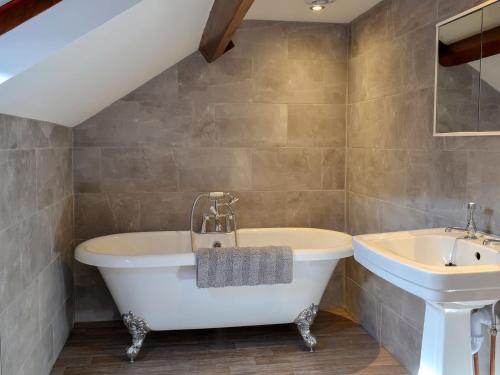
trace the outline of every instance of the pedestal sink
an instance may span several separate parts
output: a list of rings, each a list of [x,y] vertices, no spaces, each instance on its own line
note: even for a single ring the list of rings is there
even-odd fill
[[[497,302],[500,298],[500,245],[484,246],[482,242],[484,238],[473,240],[460,239],[464,233],[457,232],[447,233],[443,229],[434,229],[355,236],[353,240],[354,256],[357,261],[372,272],[389,282],[425,300],[426,307],[419,375],[473,375],[473,368],[471,350],[471,311]],[[446,266],[451,262],[455,266]]]

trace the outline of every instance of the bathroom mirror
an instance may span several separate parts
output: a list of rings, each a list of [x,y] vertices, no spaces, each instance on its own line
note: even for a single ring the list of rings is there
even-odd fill
[[[437,24],[435,106],[434,136],[469,136],[500,135],[500,0],[486,1],[479,6],[445,21]]]

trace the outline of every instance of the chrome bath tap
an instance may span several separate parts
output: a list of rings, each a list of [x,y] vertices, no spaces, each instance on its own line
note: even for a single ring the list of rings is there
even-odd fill
[[[466,232],[466,237],[465,235],[464,239],[471,239],[473,240],[478,238],[477,235],[477,229],[474,217],[475,210],[477,205],[473,202],[469,202],[468,205],[467,224],[465,228],[457,227],[448,227],[444,230],[447,232],[450,232],[454,230],[462,231]]]
[[[236,229],[235,217],[232,205],[238,201],[238,197],[229,193],[217,192],[211,192],[209,193],[205,193],[198,196],[193,205],[191,217],[191,228],[193,228],[194,216],[194,209],[197,202],[201,197],[205,197],[209,199],[211,203],[208,213],[203,213],[202,218],[202,223],[200,233],[204,234],[209,232],[209,224],[213,222],[213,232],[218,233],[229,233]]]

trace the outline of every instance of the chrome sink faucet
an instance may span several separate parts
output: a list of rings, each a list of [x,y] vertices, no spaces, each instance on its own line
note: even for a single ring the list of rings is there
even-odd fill
[[[478,238],[477,235],[477,229],[474,216],[476,207],[476,203],[472,202],[470,202],[467,207],[468,209],[467,220],[467,224],[465,228],[457,227],[448,227],[444,230],[447,232],[450,232],[454,230],[462,231],[466,232],[466,236],[463,238],[473,240]]]

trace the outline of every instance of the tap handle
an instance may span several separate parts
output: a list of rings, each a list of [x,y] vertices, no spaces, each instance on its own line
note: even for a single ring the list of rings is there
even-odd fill
[[[467,206],[470,211],[474,211],[476,208],[476,203],[472,202],[469,202]]]

